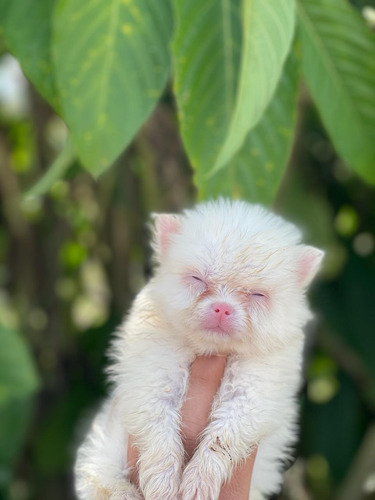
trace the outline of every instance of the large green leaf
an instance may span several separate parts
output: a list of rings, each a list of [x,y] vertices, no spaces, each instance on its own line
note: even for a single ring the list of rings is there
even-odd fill
[[[20,397],[31,394],[38,387],[38,378],[31,358],[25,343],[17,332],[0,324],[0,403],[6,402],[8,398],[16,396]]]
[[[6,15],[9,7],[9,3],[8,0],[0,0],[0,35],[2,38],[4,28]]]
[[[1,23],[5,39],[9,49],[19,61],[24,72],[44,98],[53,106],[58,109],[58,99],[55,85],[50,52],[51,24],[52,13],[55,0],[10,0],[6,6],[6,10],[2,14]]]
[[[296,119],[297,109],[298,78],[299,74],[297,58],[292,51],[288,59],[276,92],[270,104],[260,122],[248,135],[242,147],[239,151],[225,167],[208,177],[197,171],[196,180],[202,198],[222,195],[245,198],[253,202],[259,202],[265,204],[271,204],[275,196],[289,156],[293,139]]]
[[[241,146],[248,132],[260,119],[276,88],[286,56],[291,44],[294,27],[294,0],[280,0],[272,2],[261,0],[249,0],[245,2],[238,0],[205,0],[175,0],[177,24],[173,46],[175,75],[175,89],[184,143],[193,166],[207,173],[224,165]]]
[[[15,331],[6,327],[0,323],[0,444],[0,472],[0,489],[10,480],[10,471],[12,464],[18,453],[23,441],[31,414],[32,404],[32,397],[38,386],[39,382],[32,359],[24,342],[19,334]]]
[[[337,151],[350,166],[367,181],[375,183],[375,38],[358,14],[345,0],[299,0],[298,12],[303,44],[303,67],[306,80],[324,123]]]
[[[63,113],[70,128],[77,152],[85,167],[94,174],[99,174],[109,166],[131,140],[154,107],[165,85],[169,72],[169,60],[168,45],[172,29],[172,13],[168,0],[87,0],[81,3],[74,0],[59,0],[55,15],[54,51],[58,83],[61,93]]]
[[[25,438],[32,413],[33,407],[33,399],[31,395],[20,397],[12,397],[5,403],[0,403],[0,441],[1,445],[0,450],[0,487],[9,481],[11,477],[11,468],[21,448]],[[2,471],[7,472],[4,479]]]

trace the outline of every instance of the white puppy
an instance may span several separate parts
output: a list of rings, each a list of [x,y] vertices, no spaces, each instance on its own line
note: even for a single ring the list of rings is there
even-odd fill
[[[80,500],[106,499],[187,500],[213,500],[218,498],[222,484],[230,478],[234,467],[247,457],[254,448],[258,448],[250,494],[251,500],[261,499],[279,490],[282,482],[282,465],[296,439],[297,404],[295,398],[300,384],[304,326],[311,315],[305,297],[306,288],[318,270],[323,254],[320,250],[300,244],[301,234],[297,228],[261,207],[238,201],[221,200],[201,204],[181,215],[155,215],[154,247],[158,264],[154,277],[138,295],[128,317],[118,332],[112,351],[113,363],[109,370],[113,386],[112,394],[95,420],[89,434],[79,450],[75,469],[77,494]],[[180,411],[187,388],[190,365],[197,356],[219,353],[228,356],[225,374],[213,404],[210,421],[190,462],[185,466],[180,431]],[[139,490],[130,484],[127,462],[127,438],[133,436],[139,451]]]

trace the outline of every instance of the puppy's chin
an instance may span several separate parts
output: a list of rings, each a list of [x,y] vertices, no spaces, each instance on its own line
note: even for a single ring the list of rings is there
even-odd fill
[[[234,336],[235,336],[235,332],[231,329],[225,328],[221,326],[214,326],[210,327],[206,327],[202,328],[202,335],[206,335],[211,336],[209,335],[223,337],[229,339]]]
[[[239,332],[232,330],[224,330],[223,328],[217,327],[206,329],[199,327],[195,328],[197,329],[191,328],[188,332],[185,330],[184,340],[192,349],[196,355],[224,355],[237,354],[243,351],[244,347],[244,340]]]

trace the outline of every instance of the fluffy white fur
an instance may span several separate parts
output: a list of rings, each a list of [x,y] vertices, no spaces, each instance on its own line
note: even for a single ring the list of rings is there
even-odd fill
[[[138,295],[128,317],[117,333],[112,350],[113,362],[109,370],[114,390],[96,418],[86,439],[79,450],[75,468],[77,496],[82,500],[104,499],[189,500],[217,500],[222,483],[230,478],[234,467],[258,447],[250,494],[251,500],[262,499],[279,490],[282,482],[282,465],[296,439],[297,406],[295,396],[300,384],[304,326],[310,317],[304,291],[318,270],[323,255],[322,251],[301,244],[301,234],[297,228],[261,207],[238,201],[221,200],[202,204],[179,215],[155,215],[154,247],[158,265],[154,277]],[[190,462],[185,466],[183,448],[179,432],[181,408],[187,388],[190,365],[197,356],[217,353],[229,355],[225,374],[213,405],[209,423]],[[204,330],[202,321],[216,302],[229,304],[233,310],[226,332]],[[140,491],[128,482],[127,439],[129,434],[133,436],[140,451],[139,465]]]

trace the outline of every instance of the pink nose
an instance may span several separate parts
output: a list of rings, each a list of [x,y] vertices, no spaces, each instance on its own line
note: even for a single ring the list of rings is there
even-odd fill
[[[216,302],[211,305],[212,309],[216,314],[218,318],[222,318],[224,316],[228,316],[232,314],[233,313],[233,309],[229,304],[221,302]]]

